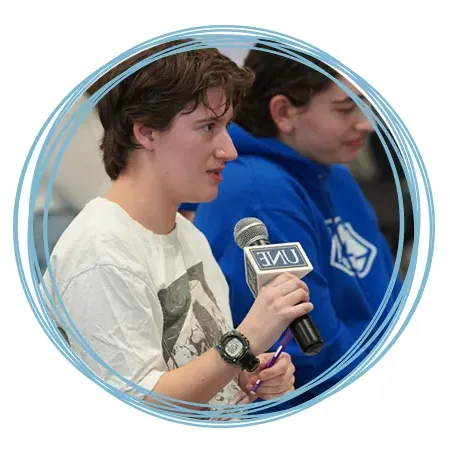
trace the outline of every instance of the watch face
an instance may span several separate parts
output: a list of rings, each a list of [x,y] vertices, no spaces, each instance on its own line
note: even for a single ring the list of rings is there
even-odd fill
[[[231,339],[227,341],[224,347],[225,352],[232,358],[236,358],[242,355],[244,351],[244,346],[242,342],[238,339],[236,338],[231,338]]]

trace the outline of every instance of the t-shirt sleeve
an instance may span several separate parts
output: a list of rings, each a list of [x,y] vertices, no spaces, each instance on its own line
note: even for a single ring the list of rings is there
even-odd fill
[[[112,265],[100,265],[73,278],[61,296],[69,317],[79,333],[95,354],[93,356],[68,332],[70,344],[91,370],[109,384],[123,392],[138,398],[144,398],[154,387],[163,373],[168,369],[163,357],[162,342],[162,332],[163,318],[156,292],[144,279],[132,272]],[[132,383],[144,389],[136,388]]]

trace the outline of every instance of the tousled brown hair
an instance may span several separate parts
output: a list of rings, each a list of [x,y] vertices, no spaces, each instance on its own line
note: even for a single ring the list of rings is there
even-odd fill
[[[116,180],[126,166],[130,152],[138,147],[133,135],[133,124],[137,122],[159,131],[168,130],[176,114],[193,112],[202,103],[208,108],[207,99],[207,89],[218,87],[224,88],[226,100],[224,112],[232,105],[236,107],[253,80],[253,75],[250,70],[240,68],[230,59],[214,48],[202,48],[197,50],[190,50],[164,57],[145,66],[124,79],[99,100],[97,106],[98,114],[104,130],[101,147],[106,172],[112,180]],[[92,85],[87,91],[91,95],[108,82],[137,63],[150,56],[176,46],[194,42],[190,40],[178,40],[150,48],[128,59],[112,69]]]
[[[270,113],[269,106],[270,100],[276,95],[285,95],[293,105],[299,107],[307,105],[313,95],[326,89],[333,81],[323,74],[311,67],[295,60],[263,51],[257,49],[266,49],[277,50],[261,41],[249,53],[244,61],[244,66],[254,73],[255,79],[245,98],[241,103],[235,121],[245,129],[256,136],[265,137],[277,137],[278,131]],[[311,56],[292,50],[291,51],[307,59],[334,77],[338,75],[336,71],[324,63]]]

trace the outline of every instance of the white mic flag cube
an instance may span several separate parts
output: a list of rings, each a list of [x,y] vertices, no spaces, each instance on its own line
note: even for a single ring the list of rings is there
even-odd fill
[[[280,274],[287,272],[302,278],[314,269],[300,243],[293,243],[273,244],[244,247],[244,257],[245,271],[247,284],[255,297],[257,296],[260,289],[268,282]]]

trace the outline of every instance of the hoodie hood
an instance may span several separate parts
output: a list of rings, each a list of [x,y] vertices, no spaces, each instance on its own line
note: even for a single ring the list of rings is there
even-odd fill
[[[229,128],[229,133],[238,152],[238,158],[245,155],[257,157],[270,160],[274,163],[281,166],[294,177],[302,180],[303,184],[310,182],[316,183],[318,179],[322,179],[326,178],[330,175],[332,166],[318,163],[304,157],[287,145],[275,138],[267,137],[255,137],[238,125],[233,123]]]

